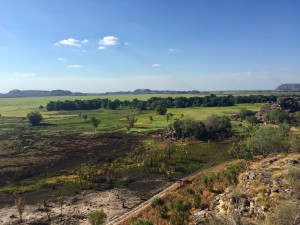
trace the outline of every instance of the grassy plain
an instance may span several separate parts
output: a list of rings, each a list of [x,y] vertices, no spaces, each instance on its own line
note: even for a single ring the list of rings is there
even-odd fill
[[[176,179],[188,174],[200,168],[220,163],[230,159],[227,150],[233,140],[213,143],[197,142],[190,142],[184,143],[184,152],[174,141],[170,143],[160,139],[160,137],[153,137],[151,133],[164,128],[175,119],[179,119],[182,115],[199,120],[205,120],[210,114],[229,115],[237,112],[242,108],[258,111],[262,104],[241,104],[230,107],[212,107],[178,108],[168,109],[168,113],[172,113],[173,117],[167,122],[165,115],[157,115],[155,111],[145,110],[140,113],[134,110],[127,109],[111,110],[102,109],[98,110],[49,112],[45,110],[39,110],[40,105],[46,106],[49,101],[66,100],[102,98],[129,100],[136,98],[145,100],[156,95],[113,95],[109,96],[90,96],[19,98],[0,99],[0,173],[9,180],[0,189],[0,201],[3,193],[3,199],[7,198],[7,193],[23,193],[43,190],[43,195],[53,193],[52,189],[54,185],[58,195],[63,195],[73,194],[78,191],[78,175],[74,171],[82,164],[90,163],[96,167],[97,171],[101,171],[105,163],[114,163],[116,168],[115,173],[116,180],[121,180],[115,184],[145,193],[150,192],[138,186],[140,181],[146,178],[152,180],[163,179],[159,169],[162,163],[174,169]],[[143,158],[149,158],[150,153],[140,152],[136,154],[134,148],[146,140],[155,140],[156,157],[158,157],[150,168],[146,166]],[[40,111],[44,118],[40,126],[31,126],[25,118],[27,113],[36,110]],[[93,128],[89,120],[92,115],[102,121],[97,129],[97,136],[93,138]],[[133,115],[138,119],[135,127],[128,132],[127,129],[128,125],[126,119],[128,115]],[[174,150],[170,159],[166,159],[163,153],[168,146],[173,146]],[[85,114],[89,117],[86,120],[82,118],[81,114]],[[102,186],[96,182],[96,187]],[[163,97],[171,95],[157,95]],[[150,116],[154,118],[150,123]],[[94,158],[91,162],[91,154]]]

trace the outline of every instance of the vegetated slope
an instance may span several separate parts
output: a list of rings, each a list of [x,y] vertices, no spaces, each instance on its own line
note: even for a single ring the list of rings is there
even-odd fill
[[[300,84],[296,83],[292,83],[288,84],[282,84],[278,86],[275,90],[276,91],[294,91],[292,92],[296,91],[294,92],[300,91]]]
[[[257,157],[249,163],[245,161],[239,160],[216,166],[201,172],[191,178],[179,183],[172,189],[157,196],[164,199],[169,204],[179,199],[190,201],[194,205],[190,215],[190,224],[274,224],[278,225],[283,224],[300,224],[300,194],[299,190],[300,186],[299,181],[295,178],[300,175],[300,154],[280,154],[267,157],[268,158]],[[141,218],[153,221],[159,220],[159,225],[165,225],[169,224],[171,218],[174,213],[170,208],[165,218],[160,217],[157,208],[151,207],[150,200],[149,204],[130,214],[121,220],[113,224],[131,225],[133,221],[135,221]],[[236,185],[233,181],[230,185],[224,175],[228,173],[228,169],[237,165],[244,165],[244,170],[238,175]],[[204,177],[213,177],[212,173],[218,176],[213,182],[208,185],[204,185]],[[195,193],[201,193],[201,203],[199,208],[195,208]]]

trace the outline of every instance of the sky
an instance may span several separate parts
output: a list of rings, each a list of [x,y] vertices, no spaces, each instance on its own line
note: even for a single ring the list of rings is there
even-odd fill
[[[109,91],[132,91],[139,88],[147,88],[155,90],[197,90],[201,91],[248,90],[270,90],[283,83],[300,83],[300,1],[296,0],[75,0],[0,0],[0,93],[6,93],[12,89],[29,90],[50,90],[59,89],[91,93],[101,93]]]

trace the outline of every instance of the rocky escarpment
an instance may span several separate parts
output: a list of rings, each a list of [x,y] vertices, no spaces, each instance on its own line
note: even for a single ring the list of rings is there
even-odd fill
[[[263,222],[263,224],[268,224],[268,222],[272,217],[278,206],[282,205],[288,201],[290,205],[294,205],[295,211],[289,213],[291,223],[284,223],[287,224],[299,224],[300,214],[299,207],[300,203],[298,189],[294,189],[287,178],[288,171],[294,168],[300,169],[300,155],[279,155],[264,160],[260,162],[253,163],[248,167],[246,172],[239,175],[239,182],[237,185],[226,188],[225,192],[216,196],[211,204],[210,209],[202,210],[195,213],[195,224],[205,224],[213,218],[221,224],[257,224]],[[275,220],[270,223],[272,224],[279,224]]]
[[[292,84],[282,84],[278,86],[275,90],[276,91],[300,91],[300,84],[294,83],[290,83]]]
[[[275,102],[269,102],[261,107],[260,111],[255,114],[257,115],[255,115],[259,121],[265,122],[266,121],[266,117],[269,111],[277,108],[284,112],[289,113],[293,113],[299,111],[300,111],[300,97],[281,97]]]

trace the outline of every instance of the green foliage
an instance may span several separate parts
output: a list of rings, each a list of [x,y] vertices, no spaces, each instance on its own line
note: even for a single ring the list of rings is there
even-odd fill
[[[177,138],[196,138],[202,140],[208,139],[207,138],[207,132],[205,124],[202,122],[197,121],[191,118],[184,118],[186,119],[177,120],[171,125],[169,127],[175,134]]]
[[[223,173],[224,178],[225,177],[227,185],[233,184],[237,184],[238,180],[238,175],[244,168],[244,166],[242,165],[229,165]]]
[[[258,122],[257,118],[253,115],[248,115],[250,116],[246,116],[245,119],[249,124],[251,124],[252,127],[253,125],[258,123]]]
[[[214,183],[219,179],[220,175],[219,173],[215,173],[213,172],[202,176],[201,178],[201,182],[204,187],[208,188],[209,191],[212,191],[213,189]]]
[[[213,114],[207,118],[205,122],[206,128],[208,132],[210,138],[225,138],[230,136],[231,134],[231,130],[232,126],[231,125],[230,120],[227,116],[223,115],[224,116],[218,116]]]
[[[104,212],[102,208],[100,211],[95,211],[88,214],[88,220],[91,225],[104,225],[105,223],[105,219],[106,221],[107,216]]]
[[[129,130],[134,127],[134,126],[138,119],[134,117],[136,116],[132,115],[131,116],[127,116],[127,121],[128,125],[127,129]]]
[[[173,225],[185,225],[189,223],[190,219],[191,212],[192,208],[192,203],[189,201],[184,201],[181,199],[179,199],[175,201],[170,203],[170,207],[172,210],[172,214],[170,218],[170,223]]]
[[[138,220],[132,223],[131,225],[153,225],[153,222],[149,220],[145,219],[138,219]]]
[[[273,123],[277,124],[282,123],[287,123],[289,120],[289,116],[287,112],[282,111],[278,108],[277,108],[270,110],[268,113],[266,118]]]
[[[247,108],[242,108],[241,110],[240,108],[239,115],[238,113],[239,116],[242,120],[246,119],[247,116],[252,116],[253,114],[254,113],[250,110],[245,109]]]
[[[292,137],[290,141],[290,150],[291,152],[295,152],[300,153],[300,138],[297,136],[293,137]]]
[[[266,155],[273,152],[285,152],[289,149],[289,145],[281,129],[277,127],[267,126],[263,126],[258,129],[246,140],[246,144],[247,148],[251,151],[253,155],[260,155],[258,154]]]
[[[157,197],[153,199],[151,203],[151,207],[158,208],[164,205],[165,204],[165,200],[163,198]]]
[[[101,121],[94,117],[90,117],[90,120],[92,125],[94,129],[94,135],[95,135],[97,127],[98,127]]]
[[[167,111],[167,108],[166,107],[161,105],[157,105],[155,109],[157,114],[161,115],[165,115]]]
[[[296,112],[292,115],[292,118],[294,122],[297,126],[300,126],[300,111]]]
[[[41,114],[38,112],[31,112],[27,114],[27,118],[29,121],[33,126],[38,125],[39,125],[43,118]]]

